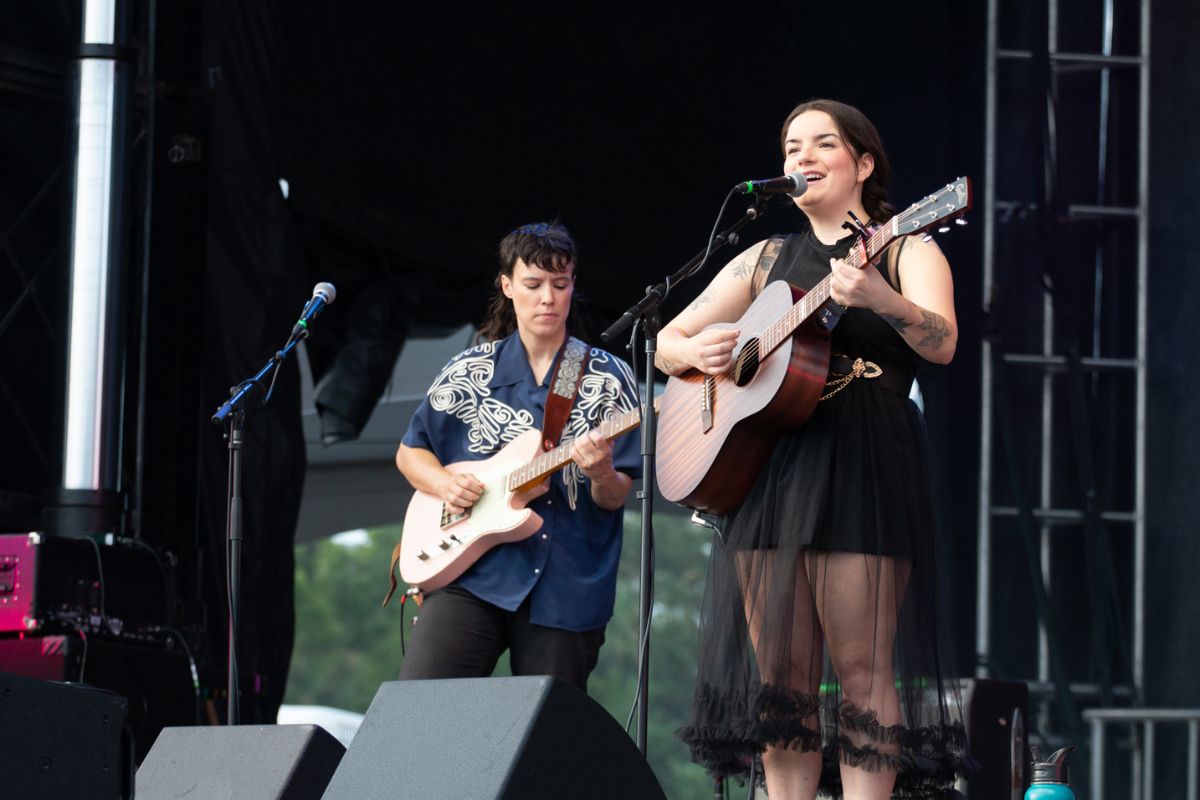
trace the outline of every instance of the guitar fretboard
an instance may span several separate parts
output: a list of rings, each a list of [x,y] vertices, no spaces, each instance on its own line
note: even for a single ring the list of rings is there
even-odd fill
[[[571,461],[572,442],[567,442],[534,458],[532,461],[508,474],[505,483],[507,491],[514,491],[520,487],[537,482],[561,468]],[[638,426],[641,418],[640,409],[634,408],[624,414],[610,418],[593,429],[610,440]],[[660,407],[660,400],[656,397],[654,401],[656,410]]]
[[[794,331],[830,298],[830,289],[832,275],[828,275],[814,286],[781,317],[765,329],[759,337],[760,358],[764,358],[778,346],[792,335]],[[893,222],[889,222],[878,229],[867,241],[863,247],[854,247],[845,259],[850,265],[861,269],[875,259],[895,237]],[[864,258],[864,246],[867,253]]]

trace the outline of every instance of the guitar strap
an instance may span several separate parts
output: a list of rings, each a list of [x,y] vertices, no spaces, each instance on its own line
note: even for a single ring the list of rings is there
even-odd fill
[[[588,350],[586,344],[569,336],[556,362],[546,399],[542,432],[542,448],[545,453],[557,447],[564,427],[574,403],[581,382],[584,360]]]
[[[584,361],[588,351],[587,345],[574,337],[568,337],[556,360],[546,399],[541,436],[542,452],[548,452],[556,447],[577,396],[583,373]],[[397,544],[393,551],[389,568],[390,587],[382,605],[386,606],[397,588],[396,569],[399,560],[401,545]]]

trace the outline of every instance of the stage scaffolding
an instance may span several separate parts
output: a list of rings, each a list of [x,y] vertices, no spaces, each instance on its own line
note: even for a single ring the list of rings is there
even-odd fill
[[[1013,575],[999,574],[994,565],[1004,550],[1020,550],[1022,540],[1014,535],[1021,525],[1035,529],[1041,577],[1048,590],[1057,581],[1079,581],[1085,558],[1066,558],[1052,546],[1057,533],[1082,528],[1091,545],[1109,551],[1109,541],[1130,549],[1132,558],[1116,567],[1126,588],[1118,596],[1116,579],[1109,587],[1121,600],[1115,617],[1124,622],[1114,636],[1129,638],[1113,682],[1068,679],[1067,699],[1056,708],[1141,706],[1144,686],[1147,279],[1148,267],[1148,184],[1150,141],[1150,1],[1117,4],[1114,0],[1084,0],[1071,4],[1057,0],[989,0],[986,56],[983,293],[983,308],[990,317],[1000,301],[1033,317],[1041,306],[1040,347],[1017,353],[987,335],[983,338],[978,536],[976,676],[1024,679],[1031,685],[1033,725],[1052,747],[1068,741],[1084,747],[1082,724],[1052,714],[1065,671],[1055,668],[1049,630],[1039,619],[1034,675],[996,675],[998,637],[997,621],[1013,593]],[[1003,272],[1028,253],[1002,258],[1014,220],[1029,218],[1074,231],[1094,227],[1094,251],[1081,255],[1091,273],[1091,342],[1069,351],[1050,291],[1033,283],[998,299],[997,285],[1017,287]],[[1132,401],[1119,408],[1121,436],[1129,436],[1131,463],[1118,465],[1132,478],[1119,507],[1100,508],[1095,486],[1082,481],[1077,505],[1064,502],[1063,464],[1090,463],[1090,443],[1080,455],[1079,428],[1074,428],[1074,448],[1070,433],[1055,432],[1056,425],[1082,425],[1069,411],[1080,407],[1067,399],[1074,371],[1075,388],[1086,384],[1094,398],[1101,382],[1131,382]],[[1037,119],[1045,102],[1045,171],[1051,182],[1069,170],[1071,160],[1096,154],[1087,170],[1095,181],[1091,203],[1064,199],[1047,209],[1054,190],[1037,197],[1003,196],[1013,185],[1003,168],[1031,155],[1012,151],[1022,140],[1019,128]],[[1118,320],[1123,327],[1115,336],[1134,343],[1131,352],[1107,352],[1103,341],[1115,333],[1101,330],[1107,299],[1103,288],[1112,280],[1136,284],[1135,311]],[[1059,138],[1064,120],[1055,114],[1079,91],[1090,92],[1098,140],[1085,146]],[[1007,388],[1015,380],[1039,383],[1038,397],[1021,408],[1037,408],[1014,446],[1016,422],[1006,426]],[[1083,6],[1101,31],[1095,52],[1074,52],[1060,46],[1069,30],[1077,46]],[[1142,760],[1144,739],[1133,736],[1129,797],[1143,800]],[[1037,27],[1028,49],[1010,49],[1017,18]],[[1116,196],[1113,172],[1136,160],[1136,178],[1120,198]],[[1025,77],[1036,89],[1024,95],[1011,90],[1016,75]],[[1015,447],[1037,448],[1036,458],[1014,459]],[[1026,476],[1027,494],[1012,486],[1015,472]],[[1038,64],[1047,65],[1048,85],[1038,85]],[[1081,753],[1073,777],[1085,775]],[[1119,55],[1113,41],[1124,42],[1126,53]],[[1127,113],[1114,116],[1114,101]],[[1136,108],[1136,124],[1130,122],[1129,108]],[[1113,136],[1120,129],[1137,135]]]

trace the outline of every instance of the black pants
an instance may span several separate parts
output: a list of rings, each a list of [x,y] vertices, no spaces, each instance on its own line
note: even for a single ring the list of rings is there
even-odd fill
[[[508,649],[512,675],[549,675],[560,679],[586,692],[587,678],[596,665],[599,651],[605,640],[605,626],[589,631],[575,632],[533,624],[529,621],[530,603],[529,598],[513,613],[481,600],[455,585],[426,595],[413,628],[412,638],[400,670],[400,680],[484,677],[491,675],[501,654]]]

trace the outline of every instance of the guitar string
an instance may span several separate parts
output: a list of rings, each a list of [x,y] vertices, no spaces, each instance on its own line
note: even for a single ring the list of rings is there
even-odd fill
[[[536,457],[532,461],[508,474],[505,481],[506,491],[512,491],[533,479],[533,477],[548,471],[552,471],[552,467],[562,463],[570,449],[571,444],[567,443]],[[608,420],[594,428],[607,438],[613,438],[614,432],[632,422],[635,417],[639,412],[636,408],[618,417]]]

